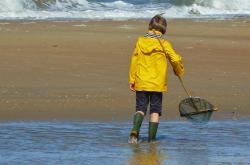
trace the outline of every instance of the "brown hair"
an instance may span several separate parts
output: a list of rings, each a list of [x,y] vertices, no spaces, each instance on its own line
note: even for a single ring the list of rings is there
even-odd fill
[[[149,26],[149,30],[154,30],[152,29],[159,31],[163,34],[164,34],[166,33],[167,23],[166,19],[164,18],[159,14],[157,15],[155,15],[150,21]]]

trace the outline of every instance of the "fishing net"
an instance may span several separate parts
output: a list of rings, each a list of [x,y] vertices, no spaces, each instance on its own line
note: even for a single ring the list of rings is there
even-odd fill
[[[210,119],[212,114],[216,109],[216,107],[206,100],[199,97],[190,97],[185,99],[180,102],[179,107],[180,116],[183,117],[184,117],[193,122],[208,122]]]

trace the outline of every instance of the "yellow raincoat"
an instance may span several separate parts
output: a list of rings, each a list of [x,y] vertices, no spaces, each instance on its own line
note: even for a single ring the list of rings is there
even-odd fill
[[[167,77],[167,58],[172,66],[176,75],[180,75],[180,76],[184,73],[184,69],[181,61],[181,57],[177,54],[175,52],[170,43],[165,40],[160,38],[162,44],[168,56],[166,56],[161,45],[160,44],[158,39],[151,36],[147,37],[139,37],[137,42],[132,56],[130,69],[129,76],[129,83],[135,85],[135,91],[149,91],[162,92],[167,90],[167,83],[166,85]],[[149,30],[148,34],[157,35],[163,35],[157,31],[154,32]]]

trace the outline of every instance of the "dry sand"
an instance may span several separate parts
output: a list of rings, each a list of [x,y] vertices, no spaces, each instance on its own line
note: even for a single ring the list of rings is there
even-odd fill
[[[0,21],[0,120],[96,120],[100,121],[123,120],[131,120],[135,105],[135,95],[128,90],[128,73],[131,54],[137,37],[144,34],[147,30],[147,21],[142,20],[136,21],[92,21],[88,22],[80,21]],[[221,110],[213,115],[214,119],[245,119],[250,118],[249,106],[250,88],[250,19],[236,19],[234,20],[170,20],[166,38],[171,42],[178,53],[183,57],[186,73],[183,78],[186,85],[193,95],[205,98],[217,106]],[[178,104],[186,95],[178,80],[169,68],[168,82],[169,86],[169,91],[165,93],[163,109],[163,119],[174,120],[179,119]]]

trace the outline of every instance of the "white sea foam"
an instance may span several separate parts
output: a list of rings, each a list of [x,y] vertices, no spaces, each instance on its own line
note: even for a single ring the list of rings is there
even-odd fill
[[[156,14],[164,12],[166,17],[171,18],[182,18],[203,17],[226,16],[239,15],[243,15],[250,16],[250,0],[197,0],[188,2],[188,0],[183,4],[179,4],[174,1],[168,2],[168,0],[157,3],[149,3],[147,0],[143,3],[135,3],[135,1],[129,0],[108,1],[100,0],[96,1],[78,0],[0,0],[0,19],[73,19],[71,18],[80,19],[126,19],[149,18]]]

